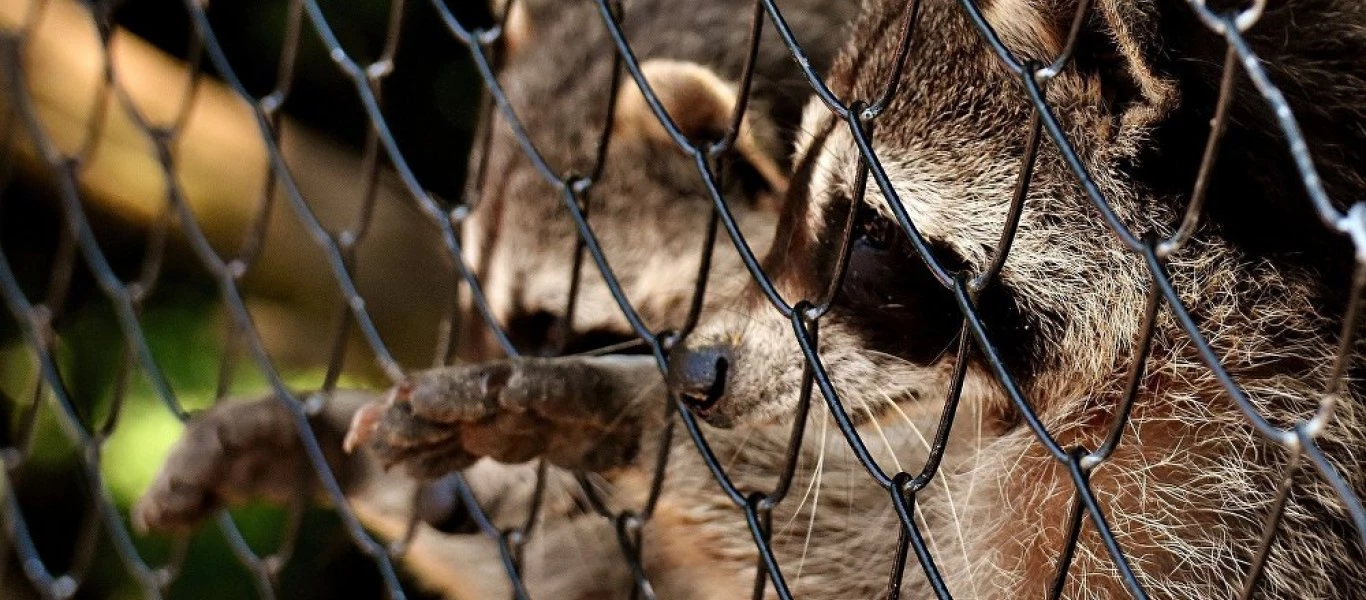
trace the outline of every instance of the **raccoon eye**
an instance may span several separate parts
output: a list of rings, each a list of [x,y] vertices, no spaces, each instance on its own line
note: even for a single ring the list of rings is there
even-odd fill
[[[756,200],[762,194],[775,192],[769,181],[765,179],[756,167],[751,163],[743,158],[733,154],[724,167],[726,181],[734,182],[740,187],[741,197],[751,201]]]
[[[860,209],[855,225],[855,243],[873,250],[884,251],[890,249],[896,240],[897,232],[897,224],[881,216],[871,209],[865,207]]]

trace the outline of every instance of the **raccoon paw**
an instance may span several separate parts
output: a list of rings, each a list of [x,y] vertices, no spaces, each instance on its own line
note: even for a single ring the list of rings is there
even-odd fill
[[[344,444],[349,451],[365,443],[386,467],[401,464],[411,475],[429,479],[466,467],[485,455],[503,463],[519,463],[540,457],[568,470],[601,471],[628,464],[638,449],[640,422],[636,408],[643,381],[630,375],[639,372],[648,379],[652,370],[618,369],[622,362],[607,358],[568,358],[552,359],[516,359],[422,371],[392,390],[384,401],[367,406],[356,413]]]
[[[153,482],[131,511],[134,526],[141,531],[183,531],[193,528],[221,508],[254,500],[283,503],[308,491],[314,476],[294,423],[293,416],[274,396],[253,401],[223,403],[193,419],[169,455]],[[336,448],[341,428],[324,421],[314,423],[314,431],[325,451]],[[358,397],[372,400],[373,396],[340,391],[338,404],[351,403],[350,410],[343,406],[329,407],[329,411],[343,410],[353,411]],[[328,456],[334,470],[338,469],[342,457],[334,450]]]

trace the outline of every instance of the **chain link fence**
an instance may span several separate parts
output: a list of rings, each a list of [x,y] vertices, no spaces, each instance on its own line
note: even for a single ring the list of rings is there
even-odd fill
[[[0,36],[4,97],[4,172],[11,181],[26,146],[50,184],[62,223],[45,286],[21,286],[15,257],[0,246],[0,298],[34,368],[28,388],[3,390],[12,434],[3,438],[3,554],[42,598],[77,597],[94,562],[118,560],[146,598],[162,597],[177,578],[189,545],[183,539],[156,561],[148,559],[111,494],[103,455],[108,438],[129,422],[119,414],[129,380],[142,379],[176,419],[189,414],[147,336],[141,314],[163,270],[172,229],[184,236],[193,262],[212,278],[231,333],[222,353],[224,380],[240,360],[252,365],[293,415],[310,460],[347,536],[375,567],[390,598],[410,597],[394,564],[402,544],[390,548],[362,528],[307,424],[306,404],[270,356],[241,284],[255,269],[272,214],[286,214],[325,257],[332,293],[346,308],[316,345],[330,349],[322,390],[337,387],[353,348],[345,340],[358,334],[373,365],[391,382],[403,381],[406,369],[377,325],[354,278],[378,202],[381,170],[394,173],[408,203],[436,230],[457,286],[512,353],[516,351],[501,332],[462,247],[457,228],[465,206],[436,199],[415,172],[390,127],[384,95],[402,34],[415,18],[433,19],[473,62],[486,89],[482,117],[500,116],[516,131],[524,152],[543,178],[561,191],[563,204],[581,237],[573,268],[589,263],[601,272],[622,312],[667,374],[669,345],[687,332],[651,332],[621,289],[585,215],[594,183],[589,175],[565,175],[543,160],[512,109],[498,76],[501,26],[458,16],[446,3],[393,1],[381,51],[361,61],[340,39],[318,0],[289,1],[275,86],[264,94],[249,92],[224,49],[206,3],[189,0],[182,6],[193,35],[184,58],[186,78],[165,92],[178,100],[155,115],[132,96],[112,54],[121,2],[96,2],[82,13],[99,36],[100,81],[89,120],[76,136],[59,141],[39,112],[34,82],[60,73],[36,73],[31,60],[37,29],[68,6],[53,0],[12,1],[18,15]],[[1147,597],[1089,484],[1089,476],[1118,446],[1139,391],[1157,316],[1166,307],[1212,373],[1259,433],[1285,449],[1290,459],[1241,595],[1253,595],[1297,470],[1314,470],[1338,493],[1360,536],[1366,536],[1366,512],[1355,492],[1315,443],[1347,391],[1365,271],[1358,268],[1334,365],[1318,413],[1290,428],[1279,428],[1259,413],[1197,326],[1165,268],[1166,258],[1193,238],[1206,190],[1197,183],[1183,222],[1168,240],[1126,229],[1097,187],[1044,97],[1050,79],[1068,67],[1092,2],[1081,0],[1064,51],[1048,65],[1022,60],[1003,45],[974,0],[959,3],[1006,69],[1015,75],[1033,105],[1018,186],[992,270],[959,274],[939,262],[907,213],[873,149],[873,127],[896,92],[915,33],[921,0],[906,1],[897,59],[878,98],[840,98],[811,67],[774,0],[753,2],[751,40],[776,34],[789,47],[821,103],[846,124],[862,155],[859,189],[872,180],[938,282],[953,292],[963,316],[955,380],[925,465],[917,472],[891,472],[872,458],[822,364],[815,339],[831,298],[783,299],[743,239],[713,167],[733,148],[735,129],[719,143],[691,143],[661,107],[619,25],[625,7],[615,0],[582,0],[594,3],[618,53],[611,57],[621,81],[633,81],[681,151],[692,157],[714,203],[711,238],[724,229],[774,309],[789,319],[806,360],[800,408],[791,438],[799,444],[813,400],[824,404],[871,479],[885,489],[902,525],[896,545],[880,550],[896,555],[887,595],[897,598],[905,569],[921,569],[940,598],[950,595],[916,517],[916,495],[935,479],[958,406],[967,363],[976,352],[1001,385],[1025,424],[1076,483],[1052,592],[1061,594],[1084,521],[1090,521],[1134,597]],[[1005,260],[1030,182],[1037,150],[1043,142],[1055,145],[1103,219],[1098,222],[1148,265],[1152,281],[1142,335],[1107,443],[1097,448],[1067,448],[1050,435],[993,342],[974,302],[974,290],[993,278]],[[360,170],[369,181],[349,223],[325,225],[289,167],[282,139],[282,108],[288,99],[301,38],[322,44],[368,120]],[[264,149],[265,186],[237,252],[222,254],[186,196],[176,150],[208,73],[247,102]],[[1345,236],[1366,256],[1366,214],[1358,204],[1343,212],[1324,189],[1290,108],[1243,37],[1260,20],[1264,0],[1226,12],[1189,0],[1189,10],[1227,45],[1224,80],[1201,169],[1201,183],[1217,158],[1236,77],[1246,76],[1273,112],[1309,196],[1327,232]],[[123,112],[160,167],[158,205],[145,236],[146,250],[132,276],[115,268],[92,224],[87,167],[105,135],[104,113]],[[80,458],[84,494],[69,557],[54,558],[42,551],[27,523],[38,507],[22,505],[15,486],[32,466],[32,433],[47,410]],[[59,325],[76,271],[85,269],[112,309],[118,328],[117,391],[99,419],[57,356],[64,339],[80,334]],[[673,413],[752,532],[760,572],[752,595],[794,596],[770,544],[773,508],[784,501],[798,466],[795,451],[769,491],[742,490],[731,482],[694,417],[684,408]],[[255,551],[227,512],[216,523],[263,599],[281,593],[279,573],[297,545],[304,502],[298,502],[276,552]],[[652,517],[656,496],[639,509],[613,513],[597,502],[593,507],[615,523],[621,552],[635,579],[635,598],[655,596],[641,561],[642,526]],[[520,549],[538,515],[527,515],[527,528],[501,531],[477,508],[474,521],[500,548],[516,597],[528,596],[520,581]],[[450,298],[446,314],[432,328],[443,332],[435,363],[452,360],[459,301]],[[654,464],[655,495],[669,468],[667,452]],[[747,91],[756,51],[754,43],[741,86]]]

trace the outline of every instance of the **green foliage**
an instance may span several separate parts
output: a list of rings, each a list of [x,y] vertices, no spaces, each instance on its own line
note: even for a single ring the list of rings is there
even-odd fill
[[[118,423],[102,446],[100,476],[127,529],[127,509],[147,486],[183,428],[137,363],[125,370],[129,344],[107,301],[80,267],[56,327],[60,335],[54,356],[84,428],[98,432],[112,416]],[[393,76],[385,82],[385,116],[408,162],[428,190],[448,198],[460,196],[465,159],[479,103],[476,76],[463,48],[453,41],[424,3],[409,3]],[[145,307],[140,329],[178,402],[188,410],[204,409],[215,400],[226,336],[217,292],[191,261],[171,255],[161,282]],[[61,423],[50,390],[41,394],[25,467],[4,485],[14,485],[27,524],[46,566],[57,574],[68,568],[84,519],[93,514],[80,452]],[[371,563],[357,552],[328,510],[310,509],[304,517],[295,553],[281,573],[280,598],[382,598]],[[286,111],[291,118],[356,151],[370,126],[351,87],[305,25]],[[250,91],[263,94],[275,86],[289,3],[272,0],[214,3],[210,14],[216,37]],[[3,246],[32,300],[40,300],[53,259],[59,215],[45,188],[5,188]],[[210,524],[192,538],[187,561],[168,593],[171,599],[234,600],[259,597],[252,580],[217,527]],[[8,312],[0,313],[0,446],[19,436],[34,395],[38,368]],[[322,11],[343,45],[360,61],[377,59],[385,45],[389,0],[321,0]],[[114,21],[176,57],[187,56],[190,26],[180,1],[148,0],[118,4]],[[145,597],[101,531],[92,570],[77,597],[102,600]],[[125,280],[137,276],[146,232],[124,230],[92,213],[102,250]],[[258,506],[234,511],[232,516],[250,546],[263,554],[279,545],[288,518],[281,508]],[[231,375],[230,395],[249,396],[269,390],[265,376],[244,357]],[[24,600],[31,597],[12,557],[0,556],[0,599]],[[172,553],[172,541],[157,537],[135,539],[140,555],[151,565],[162,565]],[[321,365],[284,371],[289,386],[314,387],[323,379]],[[485,13],[484,2],[450,2],[461,19]],[[273,290],[253,289],[257,297],[270,296]],[[320,344],[331,333],[319,331]]]
[[[127,511],[151,481],[183,427],[151,385],[149,377],[134,365],[125,384],[118,373],[126,358],[124,339],[108,303],[98,302],[79,308],[62,327],[55,359],[86,430],[97,431],[112,417],[118,420],[102,447],[101,476],[127,527]],[[88,486],[79,469],[79,451],[60,426],[52,393],[46,392],[37,412],[30,455],[16,486],[28,524],[44,558],[53,570],[60,570],[71,556],[81,520],[90,514]],[[224,328],[211,291],[178,285],[155,296],[167,300],[149,305],[142,316],[142,330],[159,367],[185,410],[201,410],[213,404],[224,346]],[[182,574],[170,589],[169,597],[202,600],[251,598],[256,595],[252,579],[217,528],[211,524],[194,536]],[[314,598],[320,587],[315,584],[333,561],[346,560],[351,547],[330,512],[315,508],[306,512],[295,556],[281,574],[290,598]],[[17,341],[0,350],[0,386],[17,406],[6,406],[12,432],[29,407],[22,399],[31,397],[37,366],[30,351]],[[143,598],[102,532],[90,583],[83,589],[82,598]],[[279,548],[286,528],[287,511],[279,507],[253,506],[234,511],[232,516],[249,545],[261,554]],[[246,359],[237,368],[229,393],[235,396],[255,396],[270,390],[264,374]],[[136,540],[141,555],[152,565],[163,563],[172,553],[172,540],[153,536]],[[323,380],[320,369],[285,372],[286,383],[295,388],[315,387]],[[127,388],[117,404],[120,384]]]

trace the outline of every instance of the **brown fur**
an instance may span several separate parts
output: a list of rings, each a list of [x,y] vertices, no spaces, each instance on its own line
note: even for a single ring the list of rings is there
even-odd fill
[[[616,125],[602,174],[590,191],[589,217],[607,259],[631,301],[655,331],[681,323],[689,305],[711,202],[693,164],[660,129],[629,76],[623,73]],[[576,233],[563,205],[563,190],[546,182],[533,168],[505,121],[495,117],[490,150],[470,163],[486,161],[479,196],[466,226],[471,256],[499,319],[535,354],[547,340],[547,318],[565,313]],[[501,73],[513,109],[541,155],[557,175],[591,176],[602,128],[607,120],[613,48],[593,3],[536,1],[526,3],[534,38],[511,57]],[[747,45],[749,10],[743,3],[714,0],[681,10],[659,0],[625,2],[623,30],[649,76],[652,66],[691,65],[706,76],[706,86],[676,85],[678,69],[655,69],[661,96],[687,134],[702,142],[718,139],[728,126],[734,98],[720,97],[739,82]],[[748,192],[737,171],[725,180],[741,227],[757,248],[765,247],[774,223],[774,179],[787,169],[787,148],[809,89],[772,32],[761,47],[750,115],[737,145],[738,155],[759,169],[771,188]],[[586,259],[572,331],[629,339],[632,333],[591,261]],[[816,0],[791,0],[785,3],[796,26],[807,32],[817,64],[830,62],[838,35],[823,40],[816,32],[837,33],[852,9],[816,9]],[[715,255],[712,280],[722,286],[742,282],[740,260],[723,239]],[[466,354],[472,358],[499,354],[486,336],[472,341]],[[569,351],[586,350],[569,340]]]
[[[1263,414],[1282,427],[1312,416],[1322,397],[1344,301],[1347,249],[1315,225],[1283,147],[1249,90],[1242,90],[1202,230],[1169,264],[1174,283],[1228,368]],[[1232,597],[1241,586],[1286,457],[1280,447],[1255,433],[1165,310],[1158,321],[1148,375],[1121,447],[1092,477],[1092,488],[1141,582],[1154,597]],[[1111,426],[1138,335],[1149,279],[1145,265],[1106,231],[1055,148],[1045,141],[1014,248],[994,288],[984,291],[979,306],[1035,410],[1063,447],[1098,448]],[[1048,84],[1048,98],[1104,196],[1129,229],[1168,236],[1179,221],[1205,134],[1221,49],[1178,2],[1101,2],[1088,23],[1077,63]],[[1020,161],[1030,105],[954,2],[927,2],[900,94],[879,121],[875,147],[908,212],[942,259],[979,273],[992,257]],[[1074,486],[1069,475],[1040,445],[987,375],[975,364],[965,401],[978,409],[981,438],[946,458],[944,497],[922,499],[928,529],[963,549],[935,555],[956,598],[1041,597],[1054,578]],[[954,359],[935,353],[953,338],[933,321],[952,318],[951,304],[900,242],[887,252],[857,247],[842,299],[821,327],[822,358],[851,413],[936,412],[945,394],[945,371]],[[1251,36],[1296,107],[1334,198],[1361,197],[1360,159],[1366,151],[1357,105],[1346,100],[1344,89],[1361,89],[1363,37],[1366,14],[1355,2],[1275,2]],[[1362,548],[1337,496],[1321,479],[1301,471],[1259,592],[1262,597],[1355,598],[1366,579]],[[795,190],[784,221],[793,231],[774,246],[769,262],[786,298],[810,298],[825,286],[812,266],[832,254],[859,162],[850,135],[819,106],[808,113],[801,151],[817,170],[807,190]],[[717,423],[764,423],[791,413],[802,364],[787,323],[752,293],[741,314],[714,320],[688,342],[695,349],[724,343],[732,354],[725,398],[706,415]],[[1006,42],[1027,57],[1048,60],[1075,4],[1006,2],[986,7]],[[877,97],[891,63],[895,39],[859,35],[831,73],[833,88],[849,99]],[[1111,598],[1128,594],[1089,521],[1070,571],[1066,597]],[[1357,490],[1363,489],[1362,466],[1352,450],[1366,439],[1356,388],[1318,443]],[[900,2],[871,2],[856,31],[884,30],[902,14]],[[891,218],[882,195],[870,190],[867,201],[877,221]],[[870,322],[859,317],[879,306],[935,307],[936,312],[885,310]],[[872,275],[890,264],[898,282]],[[880,331],[890,328],[905,335],[889,341]],[[949,494],[968,506],[946,507]]]
[[[589,259],[585,259],[580,295],[566,339],[557,339],[558,319],[564,318],[576,234],[558,188],[540,178],[502,116],[494,116],[488,152],[472,158],[470,173],[485,172],[462,233],[497,319],[521,351],[530,355],[588,350],[635,337]],[[681,325],[690,301],[711,202],[689,159],[665,136],[628,77],[624,75],[605,169],[592,188],[588,213],[605,255],[641,316],[655,331]],[[557,174],[590,175],[610,96],[612,46],[591,2],[518,0],[507,17],[507,60],[498,77],[538,149]],[[297,492],[303,457],[286,413],[268,398],[249,403],[230,402],[195,420],[134,513],[140,526],[158,529],[191,528],[222,505],[254,497],[281,501]],[[729,123],[746,48],[750,7],[744,2],[709,0],[684,7],[661,0],[627,0],[622,24],[651,82],[688,136],[703,144],[722,135]],[[761,47],[751,101],[731,160],[720,169],[732,210],[748,238],[759,247],[768,245],[789,167],[787,154],[808,89],[770,29]],[[564,470],[551,468],[544,514],[528,544],[524,578],[533,598],[629,597],[632,584],[610,521],[583,512],[581,491]],[[718,541],[733,534],[703,526],[717,522],[712,512],[700,512],[671,486],[646,530],[643,562],[661,598],[723,598],[752,583],[752,573],[716,573]],[[451,598],[489,598],[511,593],[494,544],[482,535],[449,535],[421,524],[404,562],[426,583]],[[363,450],[345,459],[332,455],[354,510],[379,536],[395,540],[405,532],[419,483],[398,470],[387,472],[374,453]],[[534,481],[534,467],[480,461],[465,470],[465,477],[498,527],[522,526]],[[802,34],[817,68],[829,65],[853,7],[820,8],[818,0],[785,0],[779,3]],[[379,398],[373,393],[341,392],[313,422],[329,451],[341,448],[341,438],[362,404]],[[663,383],[653,364],[635,357],[612,357],[585,365],[629,363],[636,404],[656,420],[663,408]],[[744,278],[740,261],[723,236],[712,261],[712,287],[737,291]],[[448,481],[426,486],[425,497],[436,498],[436,514],[421,514],[431,523],[469,533],[468,515],[454,514]],[[599,482],[621,508],[638,504],[649,483],[633,468]],[[461,356],[468,360],[489,359],[502,353],[471,311]],[[496,430],[465,436],[479,456],[505,450],[505,460],[526,458]],[[543,373],[579,366],[576,358],[538,363],[550,371],[527,369],[530,386],[548,383]]]
[[[1174,283],[1224,363],[1264,415],[1280,426],[1309,417],[1319,404],[1339,323],[1349,250],[1315,224],[1266,110],[1242,89],[1201,230],[1168,264]],[[1091,476],[1091,487],[1140,581],[1154,598],[1234,597],[1247,570],[1286,456],[1252,429],[1165,309],[1160,315],[1140,396],[1120,448]],[[1110,428],[1137,340],[1149,281],[1146,267],[1105,230],[1054,145],[1044,142],[1014,248],[997,281],[977,298],[989,330],[1046,428],[1065,447],[1097,448]],[[446,388],[402,387],[373,409],[376,421],[356,433],[377,458],[429,477],[487,455],[534,450],[557,465],[613,455],[593,478],[617,509],[639,506],[648,490],[664,385],[648,359],[609,357],[509,361],[415,375]],[[1047,84],[1047,97],[1102,193],[1128,228],[1166,236],[1179,223],[1205,134],[1223,49],[1176,0],[1097,0],[1074,65]],[[1018,170],[1029,109],[1024,94],[952,0],[926,0],[901,90],[879,121],[874,145],[907,211],[942,260],[977,273],[991,260]],[[941,474],[917,499],[918,521],[950,590],[957,599],[1044,597],[1060,554],[1074,486],[1067,471],[1045,452],[981,364],[973,363]],[[855,254],[835,308],[821,324],[820,355],[870,451],[886,471],[918,471],[953,369],[958,317],[951,302],[887,224],[887,201],[870,189]],[[774,510],[773,547],[796,596],[821,600],[884,594],[898,525],[886,494],[869,478],[819,406],[807,426],[791,495]],[[1334,198],[1362,197],[1360,99],[1366,77],[1366,9],[1346,0],[1276,1],[1250,36],[1295,106]],[[789,325],[752,289],[712,313],[677,356],[720,345],[731,357],[723,398],[702,413],[710,445],[740,490],[769,490],[782,467],[803,364]],[[745,596],[754,576],[755,550],[742,519],[683,436],[675,437],[661,510],[643,531],[644,564],[660,598]],[[471,225],[501,320],[562,310],[566,259],[542,241],[573,245],[554,192],[531,173],[515,147],[494,145],[486,194]],[[765,265],[786,299],[814,299],[823,291],[859,163],[849,134],[815,103],[798,132],[794,182]],[[605,207],[593,217],[634,302],[662,324],[682,314],[690,268],[671,237],[701,222],[703,200],[685,161],[669,161],[652,178],[698,203],[672,213],[665,194],[600,181]],[[1366,588],[1363,553],[1340,500],[1322,480],[1301,469],[1258,594],[1266,598],[1355,598]],[[629,587],[606,520],[575,515],[567,495],[561,501],[534,540],[527,576],[533,593],[561,597],[625,596]],[[890,66],[905,2],[867,0],[851,42],[829,75],[833,89],[845,99],[877,97]],[[1008,46],[1027,57],[1047,61],[1064,40],[1074,2],[998,0],[983,7]],[[584,171],[597,137],[577,127],[603,113],[570,94],[572,111],[529,111],[528,127],[555,166]],[[1063,597],[1114,598],[1128,595],[1093,525],[1085,523]],[[1356,490],[1366,489],[1355,447],[1366,441],[1366,422],[1355,385],[1318,443]],[[478,462],[467,474],[499,515],[515,523],[527,471]],[[587,293],[576,331],[623,329],[602,289]],[[674,156],[667,145],[632,145],[613,145],[628,160]],[[924,575],[911,563],[904,580],[908,597],[930,596]],[[662,279],[641,247],[657,249],[682,269]],[[723,294],[745,277],[732,263],[721,265]],[[536,55],[533,43],[517,56],[562,66],[566,53]],[[488,565],[434,541],[455,563]],[[523,98],[544,98],[536,78],[527,76]],[[608,444],[564,443],[606,430]],[[533,429],[544,448],[509,443]],[[648,60],[655,38],[644,36],[637,50]],[[635,215],[628,200],[659,209]],[[533,32],[553,37],[533,12]]]

